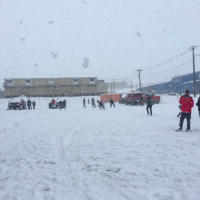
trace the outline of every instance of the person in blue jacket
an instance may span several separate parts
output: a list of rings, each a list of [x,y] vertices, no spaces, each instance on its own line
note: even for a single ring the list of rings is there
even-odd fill
[[[32,110],[31,104],[32,106],[32,101],[31,103],[30,98],[27,102],[27,106],[29,110],[31,108]]]

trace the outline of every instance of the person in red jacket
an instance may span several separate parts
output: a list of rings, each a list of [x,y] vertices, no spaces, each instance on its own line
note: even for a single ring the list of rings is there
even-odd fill
[[[52,105],[55,106],[56,101],[53,99],[52,100]]]
[[[183,122],[186,117],[187,121],[187,127],[186,131],[189,131],[190,129],[190,124],[191,114],[191,110],[194,105],[194,103],[193,98],[189,95],[190,91],[188,89],[186,90],[184,95],[180,97],[179,103],[181,104],[181,111],[182,111],[180,120],[179,129],[176,131],[180,131],[182,130]]]

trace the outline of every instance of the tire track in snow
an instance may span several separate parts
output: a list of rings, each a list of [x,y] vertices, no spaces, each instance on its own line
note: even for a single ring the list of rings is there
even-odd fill
[[[82,179],[78,179],[86,186],[85,190],[85,194],[89,199],[93,200],[94,199],[90,197],[88,193],[89,193],[88,188],[89,190],[89,183],[87,182],[91,182],[94,178],[95,177],[93,176],[98,177],[98,181],[100,181],[100,185],[102,184],[108,188],[108,191],[109,189],[111,193],[116,193],[117,190],[117,197],[121,196],[123,199],[128,200],[132,200],[132,198],[130,197],[124,192],[118,189],[120,189],[121,188],[117,188],[115,184],[112,183],[112,179],[110,182],[108,176],[102,176],[101,172],[99,172],[94,169],[92,169],[91,165],[88,164],[78,152],[76,148],[75,141],[75,133],[70,133],[72,134],[70,137],[72,141],[71,145],[70,146],[72,147],[72,151],[67,150],[69,151],[67,152],[71,152],[73,153],[69,156],[74,160],[72,161],[76,160],[76,165],[79,166],[79,170],[81,170],[81,172],[78,172],[84,174],[84,176]],[[101,200],[101,196],[99,192],[99,196]],[[89,176],[90,178],[90,179],[88,178]],[[129,183],[128,183],[129,185],[131,184]],[[73,163],[75,163],[74,161]]]

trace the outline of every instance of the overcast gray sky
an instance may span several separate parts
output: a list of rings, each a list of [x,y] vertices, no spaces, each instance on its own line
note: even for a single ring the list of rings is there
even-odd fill
[[[183,74],[192,72],[192,61],[180,67],[166,73],[156,74],[174,68],[191,59],[192,55],[191,50],[170,63],[147,70],[145,69],[166,61],[184,52],[194,45],[200,45],[200,0],[87,0],[0,0],[0,83],[3,84],[3,78],[14,78],[65,77],[96,76],[100,79],[104,79],[109,80],[113,78],[118,79],[131,76],[135,74],[137,69],[143,69],[142,76],[142,83],[147,83],[170,80],[175,75]],[[200,70],[200,56],[196,59],[196,71]],[[133,76],[133,84],[138,84],[138,76]],[[196,48],[195,53],[200,54],[200,48]]]

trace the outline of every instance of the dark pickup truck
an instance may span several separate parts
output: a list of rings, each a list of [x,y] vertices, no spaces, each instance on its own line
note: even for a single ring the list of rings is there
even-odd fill
[[[161,99],[160,96],[155,96],[155,94],[153,93],[147,93],[146,95],[145,93],[144,102],[148,101],[147,100],[147,96],[148,94],[151,98],[154,104],[155,103],[159,104],[159,103]]]

